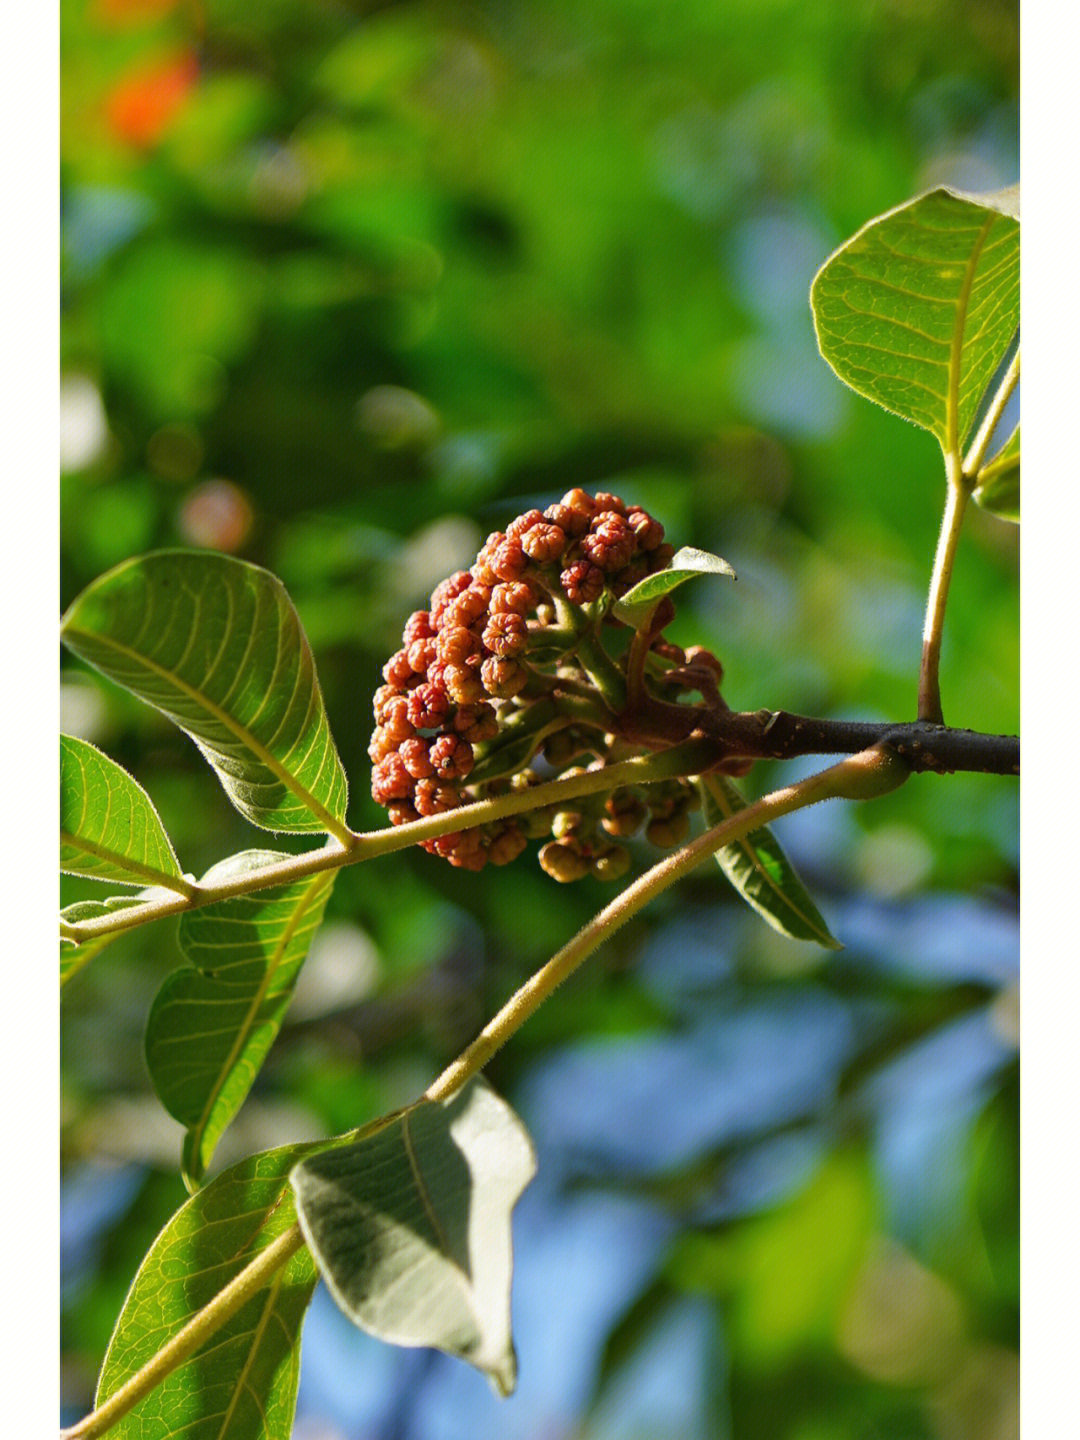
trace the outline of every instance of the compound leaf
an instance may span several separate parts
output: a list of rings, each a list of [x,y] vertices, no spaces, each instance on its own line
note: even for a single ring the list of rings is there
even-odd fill
[[[190,735],[218,775],[232,803],[251,823],[279,832],[327,831],[345,838],[346,779],[329,730],[310,647],[295,610],[281,582],[265,570],[230,557],[206,552],[162,551],[126,562],[92,583],[71,605],[62,623],[62,638],[73,652],[164,713]]]
[[[184,1175],[190,1186],[201,1181],[218,1140],[241,1106],[281,1027],[299,972],[322,917],[335,877],[332,871],[221,901],[186,913],[180,919],[179,944],[192,965],[168,975],[152,1005],[147,1023],[146,1056],[153,1084],[166,1109],[188,1128],[183,1151]],[[252,851],[229,857],[211,869],[202,882],[214,886],[287,858],[275,852]]]
[[[500,1394],[511,1394],[517,1378],[510,1322],[511,1210],[535,1171],[535,1156],[526,1130],[510,1108],[477,1077],[446,1102],[422,1101],[354,1144],[310,1156],[298,1164],[292,1176],[301,1226],[336,1302],[353,1322],[375,1336],[405,1346],[432,1346],[464,1359],[485,1373]]]
[[[958,454],[975,421],[990,382],[1013,342],[1019,324],[1019,242],[1018,195],[1015,189],[979,196],[938,188],[867,223],[826,261],[812,283],[811,302],[819,349],[841,380],[859,393],[934,434],[946,454]]]
[[[60,791],[60,870],[107,881],[141,885],[158,884],[185,893],[190,890],[162,824],[147,793],[119,765],[85,740],[62,735],[60,739],[61,776]]]
[[[763,827],[716,851],[717,862],[739,894],[772,928],[794,939],[807,940],[832,949],[842,948],[831,932],[779,844],[768,827]],[[746,807],[747,803],[733,783],[726,777],[713,773],[702,777],[700,783],[705,823],[711,828]]]

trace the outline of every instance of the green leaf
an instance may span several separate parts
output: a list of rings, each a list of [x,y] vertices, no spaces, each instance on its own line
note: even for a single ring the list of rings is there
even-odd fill
[[[163,551],[124,563],[94,582],[75,600],[63,620],[62,637],[72,651],[164,713],[191,736],[216,772],[233,804],[251,822],[269,830],[293,832],[327,831],[345,838],[346,778],[331,738],[310,648],[291,600],[278,579],[260,567],[210,552]]]
[[[289,1229],[296,1218],[287,1176],[297,1160],[319,1146],[293,1145],[246,1158],[221,1174],[189,1200],[171,1218],[144,1257],[115,1326],[99,1381],[96,1404],[106,1401],[270,1243]],[[178,1366],[109,1431],[110,1440],[281,1440],[291,1432],[299,1369],[300,1328],[319,1275],[309,1251],[302,1247],[281,1270],[190,1358]]]
[[[682,547],[673,557],[669,567],[645,578],[623,595],[613,608],[614,614],[626,623],[636,627],[663,597],[687,581],[701,574],[722,575],[737,579],[734,569],[722,558],[692,547]]]
[[[974,423],[988,387],[1015,337],[1019,319],[1019,229],[1016,191],[973,197],[940,187],[869,222],[829,258],[812,281],[811,302],[819,349],[841,380],[862,395],[933,433],[946,454],[958,454]]]
[[[773,928],[792,938],[811,941],[830,949],[843,948],[831,932],[782,849],[769,829],[763,826],[716,852],[717,862],[740,895]],[[700,782],[705,820],[710,828],[746,808],[747,803],[731,780],[714,772],[702,777]]]
[[[510,1322],[510,1293],[512,1262],[510,1215],[515,1203],[535,1171],[535,1158],[527,1132],[509,1107],[477,1077],[446,1102],[423,1101],[398,1116],[392,1124],[350,1146],[309,1157],[291,1175],[301,1226],[336,1302],[353,1322],[375,1336],[405,1346],[432,1346],[464,1359],[487,1374],[500,1395],[511,1394],[517,1377]]]
[[[1018,425],[1001,451],[981,468],[977,474],[973,497],[982,507],[1001,518],[1016,523],[1020,522],[1020,430]]]
[[[179,944],[192,964],[169,975],[154,1000],[147,1022],[146,1054],[152,1082],[167,1111],[188,1128],[183,1151],[184,1176],[191,1187],[202,1179],[218,1140],[241,1106],[278,1033],[292,997],[295,982],[323,913],[337,872],[325,872],[291,883],[224,900],[183,914],[180,919]],[[229,857],[211,869],[202,882],[214,886],[287,858],[275,852],[252,851]]]
[[[150,899],[159,898],[164,892],[153,888],[138,894],[111,897],[101,900],[87,900],[74,902],[60,911],[61,922],[74,923],[94,919],[117,910],[139,905]],[[78,943],[61,936],[60,967],[60,983],[62,987],[116,937],[116,933],[106,933]]]
[[[169,839],[148,795],[121,767],[91,744],[73,737],[60,736],[60,870],[112,882],[142,885],[159,884],[186,894],[189,890]]]

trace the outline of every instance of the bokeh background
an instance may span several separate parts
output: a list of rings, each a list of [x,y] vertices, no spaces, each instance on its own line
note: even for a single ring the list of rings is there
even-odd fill
[[[806,295],[815,269],[863,221],[937,183],[989,190],[1017,179],[1017,17],[1013,0],[547,0],[405,0],[62,0],[62,558],[64,603],[110,565],[155,546],[211,546],[269,566],[285,580],[313,643],[334,734],[352,782],[351,824],[382,823],[368,796],[370,697],[407,613],[514,513],[579,486],[614,490],[660,516],[672,540],[716,550],[739,571],[738,586],[705,580],[683,591],[675,638],[718,652],[731,705],[892,720],[913,717],[923,598],[944,492],[936,442],[846,391],[817,356]],[[806,811],[777,829],[846,949],[832,954],[775,937],[705,867],[612,940],[488,1068],[535,1136],[541,1170],[516,1212],[515,1320],[522,1381],[507,1403],[465,1366],[429,1352],[393,1350],[351,1329],[320,1290],[307,1323],[296,1436],[316,1440],[1009,1440],[1017,1431],[1017,808],[1010,779],[926,776],[874,805]],[[416,1096],[511,991],[609,896],[597,881],[559,888],[526,856],[507,869],[468,876],[417,851],[342,872],[283,1035],[219,1157],[343,1130]],[[114,1319],[143,1250],[185,1196],[177,1172],[180,1132],[150,1092],[140,1042],[149,1003],[179,956],[168,927],[122,936],[64,992],[62,1097],[63,1385],[67,1419],[84,1412]],[[65,661],[63,722],[132,769],[157,803],[187,871],[262,841],[232,810],[189,741],[137,702]],[[1016,531],[976,512],[966,527],[947,623],[941,687],[949,721],[999,733],[1018,730]],[[811,768],[762,764],[746,783],[757,794]],[[72,880],[64,900],[96,892]]]

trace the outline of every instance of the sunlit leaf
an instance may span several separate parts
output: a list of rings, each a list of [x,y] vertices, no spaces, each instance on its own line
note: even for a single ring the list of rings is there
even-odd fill
[[[683,547],[674,554],[669,567],[645,578],[623,595],[613,608],[616,616],[631,625],[637,625],[662,598],[687,581],[701,574],[721,575],[737,579],[734,569],[722,558],[692,547]]]
[[[189,887],[183,877],[175,853],[149,796],[119,765],[90,744],[76,737],[60,736],[60,870],[114,882],[143,885],[154,883],[185,892]]]
[[[270,1243],[288,1230],[296,1218],[287,1178],[289,1170],[314,1146],[294,1145],[249,1157],[227,1170],[186,1202],[166,1224],[141,1264],[118,1319],[98,1382],[97,1405],[108,1399]],[[302,1246],[279,1272],[191,1357],[178,1366],[108,1432],[118,1440],[282,1440],[290,1434],[299,1372],[300,1328],[318,1277],[310,1252]]]
[[[1020,519],[1020,429],[1018,425],[1001,451],[980,469],[972,497],[984,508],[1003,519],[1019,523]]]
[[[192,964],[168,975],[154,1002],[147,1021],[146,1056],[153,1084],[167,1110],[188,1128],[183,1151],[184,1173],[190,1185],[201,1181],[218,1140],[241,1106],[280,1029],[299,972],[322,917],[336,874],[332,871],[185,912],[179,924],[179,944]],[[251,851],[230,857],[209,871],[202,883],[214,886],[287,858],[275,852]]]
[[[294,607],[279,580],[261,568],[210,552],[163,551],[124,563],[90,585],[68,609],[61,634],[71,650],[171,718],[190,735],[217,773],[234,806],[253,823],[274,831],[328,831],[342,836],[346,801],[346,779],[331,738],[310,649]]]
[[[432,1346],[464,1359],[486,1373],[500,1394],[511,1394],[517,1378],[510,1323],[511,1210],[536,1169],[530,1138],[513,1112],[478,1078],[446,1102],[421,1102],[375,1133],[347,1147],[314,1155],[298,1164],[292,1176],[301,1225],[333,1296],[346,1315],[367,1332],[402,1346]]]
[[[770,830],[763,826],[716,852],[717,862],[740,895],[775,929],[792,938],[812,941],[827,948],[841,948]],[[706,824],[711,827],[746,808],[747,803],[732,781],[718,773],[702,777],[700,786]]]
[[[811,301],[820,352],[844,382],[859,393],[934,434],[946,453],[958,453],[975,421],[986,390],[1013,342],[1019,323],[1019,228],[1016,190],[972,197],[940,187],[869,222],[828,259],[812,282]]]

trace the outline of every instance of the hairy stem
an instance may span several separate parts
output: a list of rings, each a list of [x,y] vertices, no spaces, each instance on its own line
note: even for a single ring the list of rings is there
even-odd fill
[[[946,460],[947,482],[947,497],[928,596],[918,690],[918,719],[943,724],[939,677],[940,654],[947,598],[961,528],[970,492],[962,473],[958,456],[948,456]]]
[[[969,484],[973,484],[980,468],[993,433],[1018,382],[1020,373],[1020,351],[1018,347],[981,424],[963,463],[963,474]]]
[[[905,762],[888,749],[873,748],[859,753],[805,779],[763,797],[655,865],[612,900],[513,995],[466,1050],[426,1090],[424,1098],[444,1101],[480,1070],[552,993],[609,937],[655,897],[719,849],[779,817],[829,798],[869,798],[900,785],[910,772]]]
[[[103,1435],[164,1379],[199,1350],[252,1296],[262,1289],[305,1243],[298,1224],[293,1224],[288,1230],[268,1245],[138,1371],[98,1408],[73,1426],[61,1432],[61,1440],[89,1440]]]

